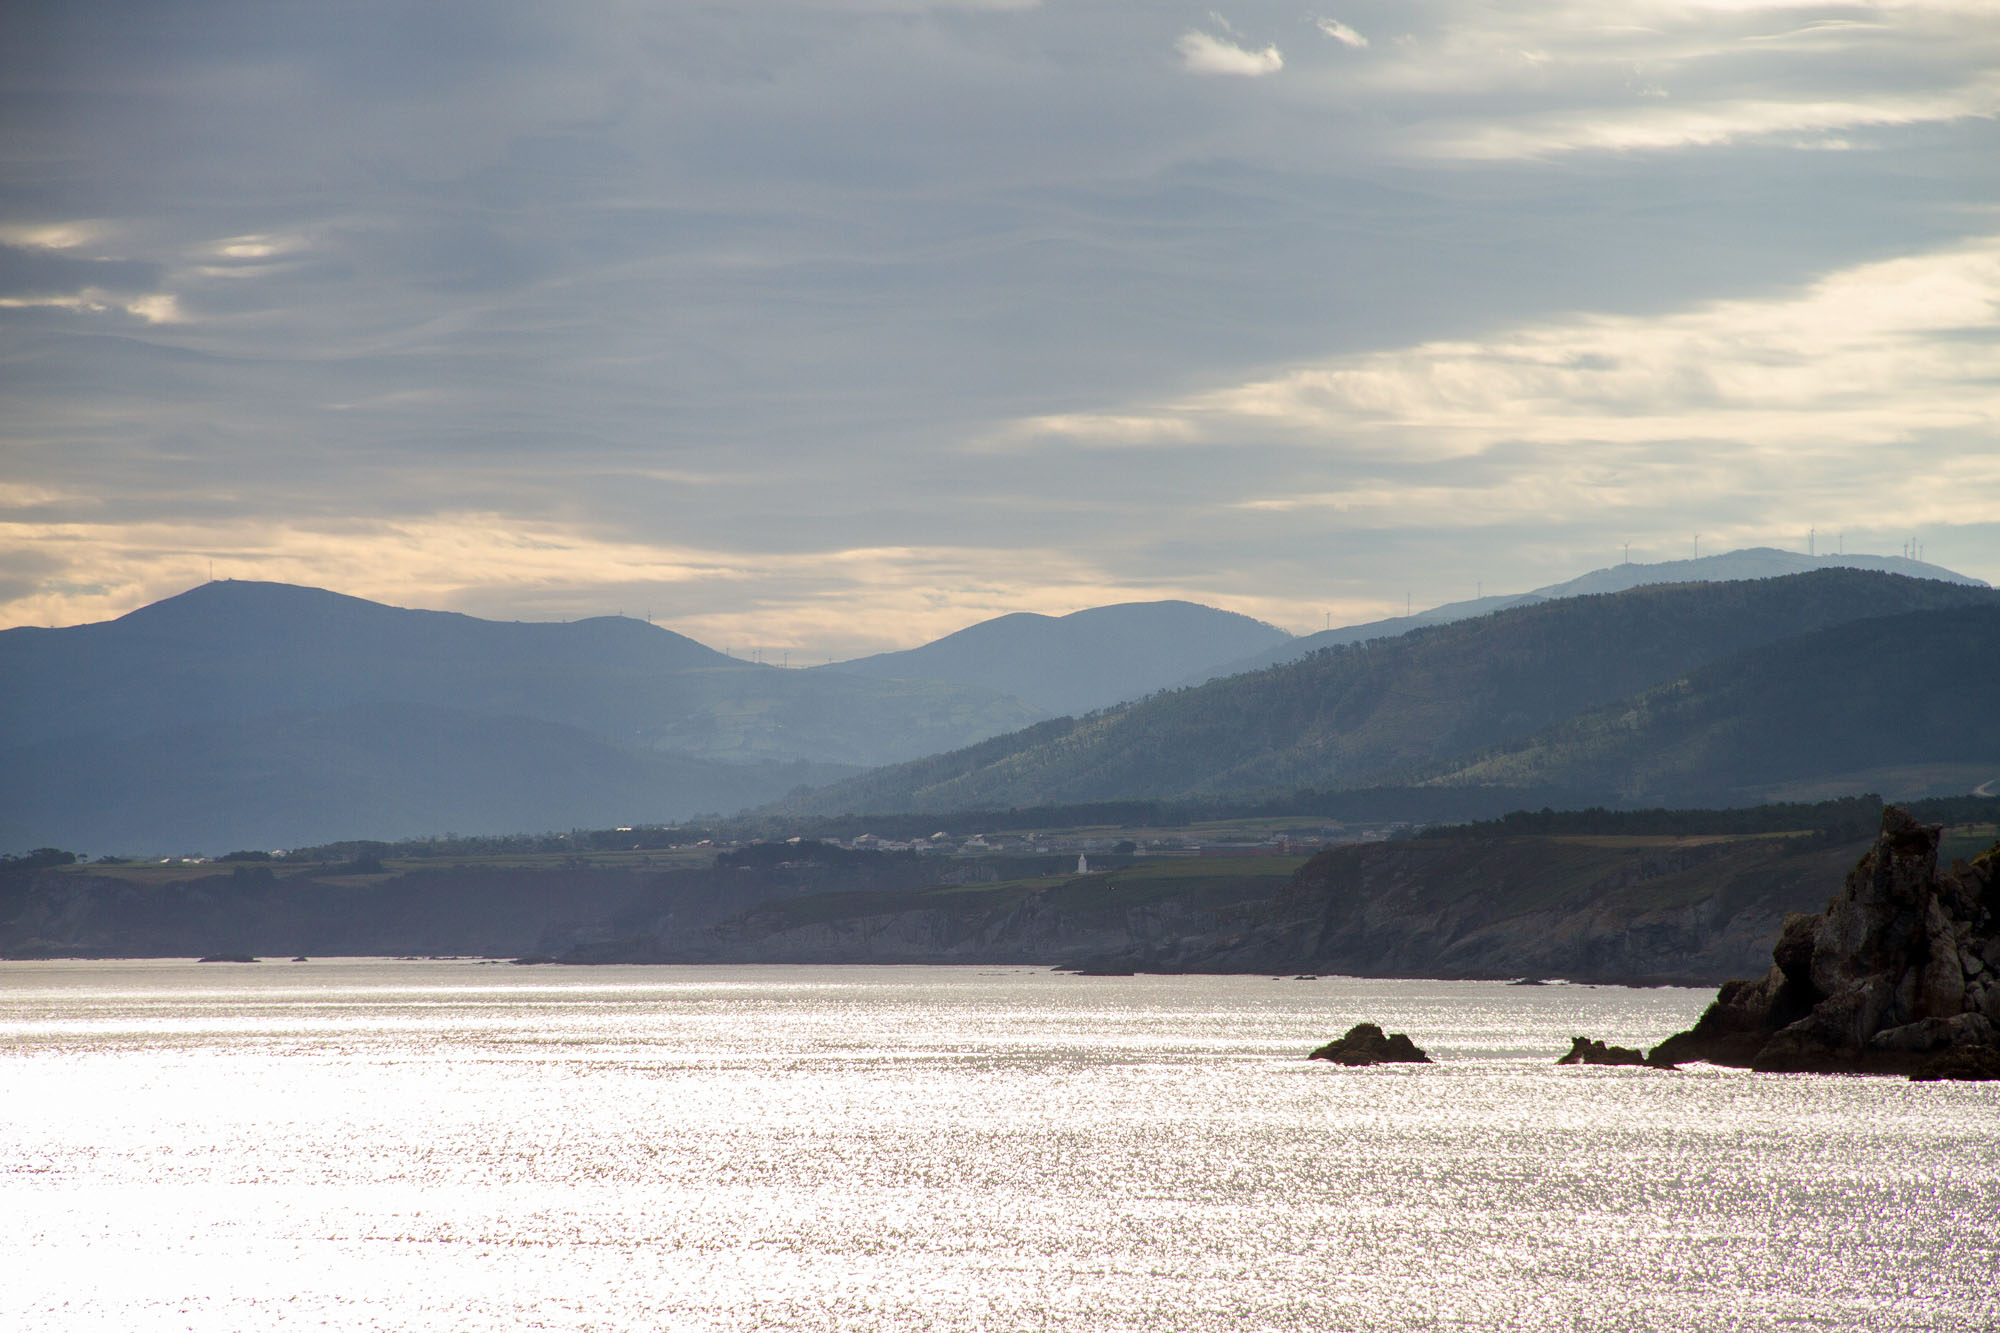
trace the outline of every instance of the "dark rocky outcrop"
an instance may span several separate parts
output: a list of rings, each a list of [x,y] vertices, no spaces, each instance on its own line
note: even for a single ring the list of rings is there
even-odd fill
[[[1764,978],[1727,982],[1693,1029],[1670,1038],[1651,1053],[1653,1061],[1699,1060],[1760,1070],[1916,1074],[1932,1069],[1965,1070],[1940,1077],[1994,1077],[2000,1067],[2000,906],[2000,843],[1971,863],[1957,862],[1941,874],[1937,866],[1938,826],[1919,824],[1901,808],[1885,808],[1879,835],[1822,914],[1794,914],[1785,921]]]
[[[1652,1066],[1673,1069],[1672,1064],[1657,1064],[1640,1050],[1608,1045],[1604,1041],[1578,1036],[1573,1038],[1572,1049],[1556,1061],[1560,1065]]]
[[[1949,1081],[1983,1081],[2000,1079],[2000,1050],[1990,1046],[1972,1047],[1959,1046],[1951,1048],[1927,1059],[1910,1075],[1913,1082]]]
[[[1415,1045],[1405,1033],[1387,1034],[1376,1024],[1363,1022],[1354,1026],[1342,1037],[1328,1043],[1311,1052],[1309,1059],[1326,1060],[1346,1066],[1354,1067],[1390,1063],[1432,1063],[1427,1054]]]

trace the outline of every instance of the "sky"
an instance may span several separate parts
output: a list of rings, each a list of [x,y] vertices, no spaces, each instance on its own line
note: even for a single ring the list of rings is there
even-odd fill
[[[640,615],[734,653],[802,663],[915,645],[991,615],[1182,597],[1306,631],[1564,579],[1603,565],[1752,546],[1901,553],[2000,583],[2000,40],[1992,0],[1812,4],[1773,0],[1402,0],[1311,5],[760,0],[757,4],[18,0],[0,9],[0,625],[101,621],[214,577],[269,579],[507,620]]]

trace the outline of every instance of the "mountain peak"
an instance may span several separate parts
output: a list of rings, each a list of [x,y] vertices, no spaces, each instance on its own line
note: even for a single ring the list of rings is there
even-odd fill
[[[1705,557],[1649,563],[1623,563],[1601,568],[1567,581],[1536,589],[1527,596],[1545,598],[1620,591],[1633,587],[1663,583],[1730,581],[1777,577],[1835,567],[1891,573],[1907,577],[1980,587],[1990,586],[1982,581],[1933,564],[1901,556],[1893,557],[1860,553],[1812,555],[1766,547],[1740,549]]]
[[[289,639],[368,633],[479,638],[505,636],[545,643],[559,637],[575,644],[599,648],[626,647],[635,653],[673,654],[677,665],[720,664],[731,660],[688,637],[626,616],[598,616],[569,621],[491,621],[461,613],[399,607],[316,587],[255,580],[212,580],[135,610],[107,624],[172,635],[223,635]]]
[[[1176,599],[1092,607],[1056,618],[1022,611],[983,621],[916,648],[872,656],[817,669],[889,679],[932,679],[979,685],[1009,694],[1052,714],[1081,713],[1131,699],[1174,684],[1188,674],[1247,653],[1271,648],[1291,639],[1285,631],[1243,615]]]
[[[277,582],[215,578],[117,617],[117,622],[129,624],[167,623],[212,617],[218,614],[297,614],[307,611],[355,614],[399,609],[321,588]]]

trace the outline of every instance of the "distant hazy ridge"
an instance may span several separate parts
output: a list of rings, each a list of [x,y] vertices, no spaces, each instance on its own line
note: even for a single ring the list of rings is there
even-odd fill
[[[1770,578],[1825,569],[1847,568],[1892,573],[1918,579],[1987,587],[1982,581],[1915,559],[1858,554],[1810,555],[1771,548],[1751,548],[1691,559],[1648,563],[1623,563],[1594,570],[1579,577],[1519,594],[1491,595],[1438,606],[1406,616],[1322,630],[1229,663],[1219,670],[1193,673],[1179,683],[1196,685],[1216,676],[1256,670],[1300,658],[1320,649],[1400,634],[1424,626],[1450,623],[1546,600],[1615,592],[1656,584],[1733,581]]]
[[[1052,715],[1088,712],[1178,684],[1191,674],[1213,670],[1254,653],[1280,650],[1293,639],[1287,632],[1247,617],[1181,601],[1107,605],[1058,618],[1022,612],[983,622],[917,648],[839,663],[824,670],[892,679],[929,679],[977,685],[1017,697]]]
[[[661,628],[621,617],[562,623],[497,623],[455,614],[394,608],[318,589],[222,580],[98,625],[0,631],[0,848],[55,844],[91,851],[217,851],[371,837],[657,823],[762,804],[806,785],[1004,733],[1043,716],[1042,709],[974,679],[914,679],[863,670],[788,670],[736,660]],[[1053,671],[1121,699],[1284,634],[1246,618],[1179,602],[1106,608],[1057,621],[1025,616],[965,632],[996,680]],[[932,656],[969,660],[951,642]]]

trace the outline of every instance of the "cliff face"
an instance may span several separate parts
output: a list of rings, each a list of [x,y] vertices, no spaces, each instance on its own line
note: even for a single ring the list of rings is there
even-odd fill
[[[1219,864],[1209,876],[1165,876],[1141,863],[1111,874],[983,886],[774,898],[698,931],[627,917],[627,930],[550,951],[565,962],[1008,962],[1077,967],[1093,971],[1327,973],[1375,976],[1506,978],[1533,975],[1622,983],[1712,984],[1757,963],[1788,913],[1812,904],[1857,852],[1853,845],[1804,847],[1785,839],[1517,838],[1416,840],[1343,846],[1321,852],[1288,878],[1232,873]]]
[[[1522,838],[1420,840],[1345,846],[1327,850],[1303,866],[1262,923],[1236,937],[1218,939],[1176,960],[1185,970],[1348,973],[1357,975],[1486,978],[1553,976],[1582,980],[1708,984],[1756,965],[1787,913],[1810,904],[1854,854],[1853,846],[1804,848],[1787,840]]]
[[[1694,1029],[1670,1038],[1653,1052],[1654,1060],[1699,1060],[1771,1071],[1914,1072],[1946,1052],[1971,1053],[2000,1072],[2000,843],[1971,863],[1957,862],[1941,873],[1937,865],[1939,831],[1892,807],[1884,811],[1880,834],[1822,912],[1788,917],[1763,978],[1727,982]]]
[[[1807,845],[1792,839],[1520,837],[1426,839],[1332,847],[1296,869],[1270,858],[1135,861],[1096,875],[1049,874],[1048,864],[996,867],[903,855],[764,845],[723,856],[714,867],[653,872],[641,868],[432,866],[376,875],[264,866],[178,879],[75,867],[0,878],[0,956],[114,956],[456,954],[547,957],[567,962],[949,962],[1059,965],[1097,971],[1306,973],[1455,978],[1561,977],[1602,982],[1711,984],[1760,966],[1788,913],[1815,906],[1862,847]],[[1955,934],[1959,972],[1937,965],[1917,979],[1928,1014],[1946,1012],[1954,977],[1961,997],[1987,995]],[[1893,914],[1830,925],[1867,942],[1916,929]]]
[[[1269,877],[1220,875],[1173,891],[1114,885],[1106,875],[1079,876],[1037,887],[1006,885],[772,899],[703,929],[675,931],[658,922],[626,937],[578,944],[554,955],[562,962],[994,963],[1095,967],[1106,957],[1121,960],[1114,970],[1181,970],[1164,961],[1248,927],[1266,906],[1271,885]]]
[[[924,879],[914,860],[870,853],[845,864],[736,865],[657,872],[639,868],[430,866],[385,874],[350,874],[251,867],[171,880],[71,868],[0,878],[0,957],[155,957],[234,953],[287,956],[448,954],[503,957],[558,952],[644,930],[690,939],[766,900],[859,889],[905,888]]]
[[[260,867],[162,883],[138,881],[109,873],[46,872],[0,892],[0,954],[16,957],[195,956],[212,953],[338,955],[464,954],[501,956],[534,950],[547,932],[621,908],[664,878],[633,872],[578,870],[531,871],[442,867],[394,875],[352,876],[279,875]]]

